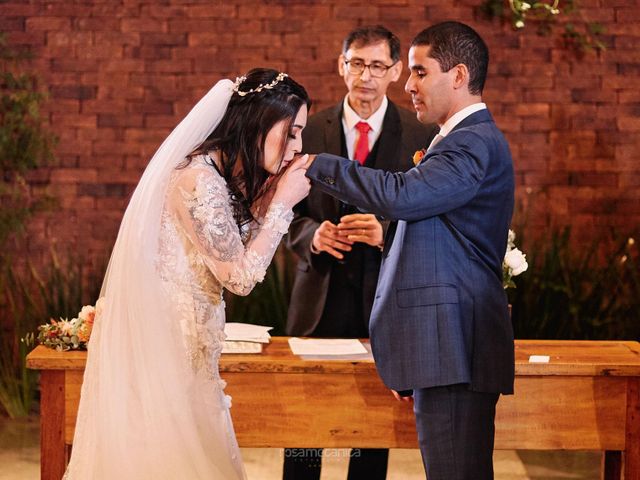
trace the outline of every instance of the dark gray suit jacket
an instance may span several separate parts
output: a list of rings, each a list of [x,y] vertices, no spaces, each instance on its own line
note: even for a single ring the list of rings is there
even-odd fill
[[[379,374],[387,386],[398,391],[462,383],[468,383],[474,391],[501,393],[513,392],[514,368],[513,333],[502,283],[502,265],[514,203],[514,176],[511,155],[506,141],[487,110],[481,110],[466,118],[429,152],[419,166],[403,173],[387,173],[362,167],[356,163],[330,155],[319,155],[307,173],[316,188],[397,222],[387,237],[370,325],[371,343]]]
[[[310,247],[314,232],[323,221],[329,220],[335,223],[340,214],[338,200],[312,186],[309,196],[294,208],[295,216],[285,240],[287,246],[296,253],[299,258],[288,313],[287,334],[299,336],[312,335],[321,317],[325,304],[331,301],[327,294],[333,268],[336,264],[336,259],[327,253],[311,254]],[[437,131],[436,125],[427,127],[419,123],[414,114],[389,102],[383,122],[383,128],[374,148],[376,169],[393,172],[404,171],[413,166],[412,159],[414,152],[427,146]],[[303,150],[312,153],[324,152],[340,155],[344,144],[344,135],[342,125],[342,102],[335,106],[311,116],[303,133]],[[369,304],[369,311],[373,302],[381,256],[378,248],[365,246],[369,250],[365,256],[368,274],[364,278],[363,295]]]

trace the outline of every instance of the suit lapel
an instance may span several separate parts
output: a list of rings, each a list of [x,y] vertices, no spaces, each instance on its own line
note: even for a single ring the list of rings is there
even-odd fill
[[[336,105],[330,115],[327,116],[324,128],[325,145],[328,152],[336,152],[336,154],[340,154],[342,147],[342,139],[343,133],[341,121],[342,113],[342,102],[341,104]]]
[[[340,155],[342,151],[343,137],[343,130],[341,121],[342,115],[343,103],[341,102],[336,105],[326,119],[324,127],[324,134],[326,151],[335,154]],[[332,207],[333,214],[332,215],[337,217],[339,213],[339,208],[340,202],[334,197],[326,195],[325,202],[329,203]],[[326,207],[324,211],[329,211]]]
[[[402,130],[399,113],[396,107],[393,103],[389,102],[383,122],[383,127],[380,135],[377,141],[377,153],[374,164],[377,169],[382,169],[388,171],[397,171],[396,163],[399,153],[398,151]]]

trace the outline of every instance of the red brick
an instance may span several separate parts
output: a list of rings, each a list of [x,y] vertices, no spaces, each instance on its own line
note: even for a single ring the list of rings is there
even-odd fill
[[[167,32],[168,30],[167,22],[162,20],[153,19],[153,18],[144,17],[142,18],[125,18],[121,20],[121,31],[126,33],[131,32],[139,33],[142,32]]]
[[[473,9],[469,7],[452,7],[448,1],[449,6],[430,6],[434,3],[429,1],[429,6],[425,8],[427,12],[425,18],[429,19],[429,23],[449,20],[454,18],[458,21],[469,23],[471,23],[474,19]]]
[[[140,37],[142,45],[156,45],[179,46],[183,46],[187,45],[187,35],[186,31],[181,33],[142,33]]]
[[[133,115],[129,114],[127,115],[99,114],[97,120],[97,125],[99,128],[106,127],[141,127],[143,124],[143,115]]]
[[[206,47],[235,46],[235,33],[228,33],[220,32],[222,33],[208,32],[188,32],[188,45],[191,47],[197,47],[202,46]]]
[[[106,113],[110,113],[115,114],[124,112],[126,103],[124,99],[119,99],[115,100],[95,100],[83,101],[81,109],[83,113],[87,114]]]
[[[168,31],[171,33],[176,33],[180,34],[186,32],[215,32],[220,31],[224,33],[228,29],[219,29],[215,28],[217,25],[214,19],[200,18],[175,18],[168,20]]]
[[[622,116],[617,119],[617,125],[619,129],[624,132],[640,132],[640,117],[636,116]]]
[[[174,105],[172,102],[162,101],[151,101],[131,103],[128,107],[128,111],[131,112],[146,114],[156,114],[169,115],[173,114],[174,110]]]
[[[140,72],[144,71],[145,67],[145,63],[141,60],[135,59],[112,59],[112,60],[101,62],[101,70],[108,72]]]
[[[624,7],[615,9],[615,13],[616,21],[622,23],[632,23],[640,21],[640,10],[638,7],[637,2],[636,5],[632,7],[626,8]]]
[[[548,117],[550,114],[550,108],[549,104],[543,103],[523,103],[512,106],[514,107],[507,110],[512,111],[515,116],[520,117],[539,116]]]
[[[285,13],[285,7],[273,4],[256,4],[254,3],[249,5],[240,5],[238,9],[238,18],[242,19],[265,18],[273,19],[282,18]]]
[[[28,4],[22,1],[15,2],[4,2],[0,3],[0,15],[9,17],[10,16],[32,16],[38,13],[39,6],[36,4]]]
[[[51,174],[51,179],[52,183],[70,183],[89,182],[93,183],[97,182],[97,171],[92,169],[54,169]]]
[[[185,12],[186,16],[197,18],[222,18],[229,19],[237,16],[237,6],[233,4],[223,4],[217,3],[214,5],[191,5]],[[299,17],[291,11],[296,7],[295,6],[288,6],[287,10],[292,16]],[[308,7],[304,8],[308,10]]]
[[[110,30],[103,32],[99,31],[95,31],[95,29],[89,29],[93,31],[94,43],[97,45],[108,49],[115,46],[119,47],[121,46],[130,45],[139,46],[141,43],[141,33],[137,32],[124,33],[116,31],[116,32]]]
[[[145,71],[149,72],[176,73],[182,74],[187,73],[191,73],[192,69],[192,61],[189,59],[176,59],[172,60],[160,60],[153,62],[149,62],[146,66]]]
[[[640,103],[640,89],[631,89],[627,90],[618,90],[618,99],[619,103],[625,104],[627,103],[631,103],[635,104]]]
[[[85,100],[96,98],[97,86],[87,85],[61,85],[59,86],[52,86],[50,90],[50,94],[52,98]]]
[[[45,44],[45,31],[31,32],[14,31],[6,32],[6,39],[9,44],[15,47],[24,46],[28,45],[31,46],[40,46]]]
[[[97,34],[104,32],[119,32],[120,28],[120,19],[114,17],[100,16],[91,16],[93,17],[78,18],[74,18],[73,26],[74,30],[78,30],[94,32]]]
[[[614,173],[579,172],[572,172],[569,177],[569,183],[570,185],[598,187],[602,186],[617,187],[618,183],[618,175]]]
[[[69,18],[61,17],[50,17],[43,16],[39,17],[35,17],[27,18],[26,23],[26,31],[50,31],[71,30],[71,21]]]
[[[81,157],[78,164],[79,168],[85,168],[100,169],[109,166],[112,168],[124,168],[124,155],[120,152],[115,152],[113,147],[114,143],[112,142],[107,150],[102,150],[94,146],[91,153]]]
[[[80,60],[73,58],[52,58],[51,68],[53,72],[80,72],[82,73],[90,71],[98,71],[99,63],[97,60]]]
[[[0,17],[0,31],[25,31],[25,19],[22,17]]]

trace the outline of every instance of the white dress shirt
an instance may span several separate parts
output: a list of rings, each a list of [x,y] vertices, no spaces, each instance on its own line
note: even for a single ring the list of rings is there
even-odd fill
[[[384,118],[388,105],[388,100],[385,95],[380,106],[368,119],[362,119],[353,109],[348,102],[348,96],[345,96],[343,104],[343,111],[342,122],[349,159],[353,159],[356,146],[359,138],[359,134],[356,128],[356,124],[361,121],[368,123],[371,128],[368,134],[369,150],[373,150],[374,145],[380,135],[382,129]]]
[[[454,129],[453,128],[470,115],[476,112],[487,108],[485,103],[481,102],[467,106],[450,117],[444,124],[440,126],[440,130],[429,146],[429,148],[439,141]]]

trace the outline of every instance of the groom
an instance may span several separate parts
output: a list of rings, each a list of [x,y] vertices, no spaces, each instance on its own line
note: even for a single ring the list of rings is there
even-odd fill
[[[388,233],[370,323],[371,344],[380,376],[397,397],[413,395],[417,429],[424,466],[429,480],[492,480],[495,408],[500,394],[513,393],[514,367],[513,334],[502,284],[502,264],[514,203],[514,173],[508,145],[481,99],[488,66],[488,48],[474,29],[454,21],[434,25],[416,36],[409,52],[410,76],[404,89],[411,95],[418,119],[424,123],[438,123],[441,129],[417,167],[405,173],[388,173],[362,167],[356,163],[326,153],[311,159],[307,175],[315,187],[347,202],[395,221]]]

